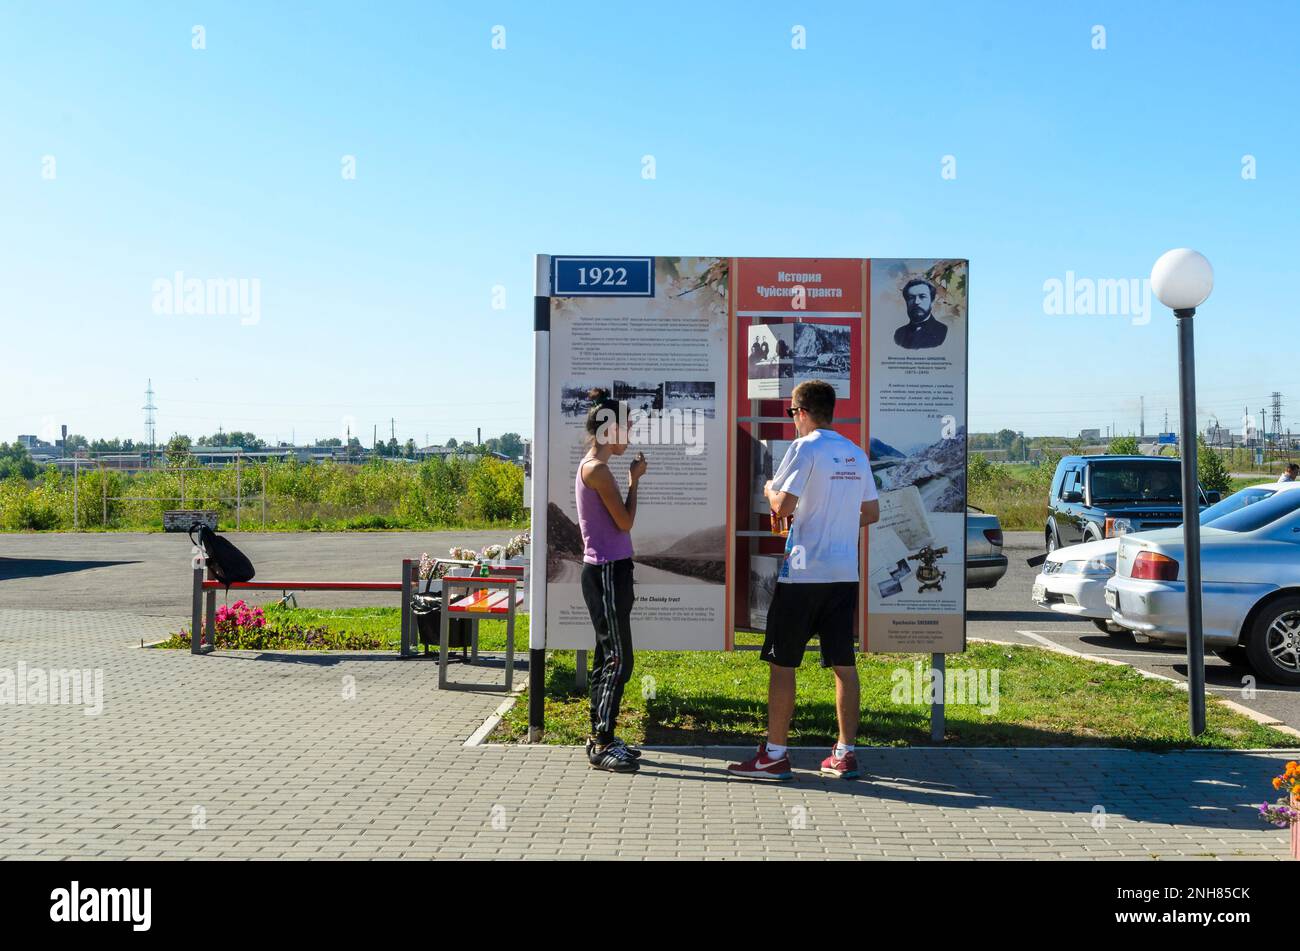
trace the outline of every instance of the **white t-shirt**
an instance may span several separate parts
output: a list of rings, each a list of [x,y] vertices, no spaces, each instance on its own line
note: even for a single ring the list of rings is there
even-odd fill
[[[860,511],[863,502],[878,499],[866,451],[833,430],[819,429],[792,442],[772,479],[773,491],[786,492],[799,497],[778,582],[802,583],[855,582],[859,580]]]

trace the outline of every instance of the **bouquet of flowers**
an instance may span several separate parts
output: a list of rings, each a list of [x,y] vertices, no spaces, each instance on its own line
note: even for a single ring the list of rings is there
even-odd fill
[[[505,558],[511,558],[516,557],[522,554],[531,541],[531,533],[526,531],[513,537],[505,546]]]
[[[257,629],[265,628],[266,622],[263,609],[259,607],[250,607],[242,599],[237,601],[232,605],[220,605],[215,615],[215,626],[217,630],[226,633],[232,633],[240,630]]]
[[[453,545],[449,550],[449,557],[454,560],[475,562],[484,561],[493,561],[502,557],[508,559],[520,556],[531,542],[531,533],[526,531],[513,537],[505,544],[488,544],[480,551]],[[429,556],[425,555],[421,561],[421,571],[424,571],[424,559]]]
[[[1284,773],[1272,779],[1275,790],[1284,791],[1285,795],[1272,804],[1262,803],[1259,808],[1261,818],[1276,826],[1284,828],[1297,824],[1300,820],[1300,812],[1292,804],[1292,799],[1300,785],[1300,763],[1293,761],[1287,763]]]

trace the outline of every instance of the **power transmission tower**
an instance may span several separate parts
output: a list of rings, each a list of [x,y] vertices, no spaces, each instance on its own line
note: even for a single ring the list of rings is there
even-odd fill
[[[154,401],[154,392],[152,388],[152,383],[150,377],[146,391],[145,418],[145,438],[149,448],[149,460],[147,464],[152,468],[156,434],[156,423],[155,412],[157,408]]]
[[[1275,390],[1271,395],[1271,407],[1273,440],[1275,444],[1282,429],[1282,394]]]

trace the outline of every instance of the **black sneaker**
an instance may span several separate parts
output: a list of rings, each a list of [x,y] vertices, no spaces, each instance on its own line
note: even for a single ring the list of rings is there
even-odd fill
[[[603,746],[597,745],[594,740],[589,740],[587,747],[589,765],[593,768],[617,772],[636,772],[639,768],[639,762],[627,752],[627,747],[613,742]]]
[[[612,742],[613,745],[622,747],[634,760],[639,760],[642,755],[642,750],[638,748],[629,745],[623,740],[616,737]]]

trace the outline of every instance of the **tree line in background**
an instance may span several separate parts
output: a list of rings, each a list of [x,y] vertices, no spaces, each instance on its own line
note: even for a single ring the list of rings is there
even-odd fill
[[[272,445],[251,432],[218,430],[215,434],[201,436],[194,439],[184,434],[174,434],[168,441],[167,447],[224,447],[239,448],[247,452],[289,447],[284,443]],[[116,453],[138,453],[149,449],[148,444],[127,438],[100,439],[90,440],[79,434],[69,434],[63,448],[69,455],[85,449],[94,455]],[[470,441],[459,443],[454,437],[448,440],[446,448],[460,448],[467,452],[479,451],[500,453],[514,459],[520,458],[524,450],[524,441],[518,433],[507,433],[499,437],[493,437],[478,445]],[[370,449],[376,455],[388,458],[414,458],[418,447],[412,438],[400,445],[392,436],[388,441],[376,440],[373,446],[365,447],[358,436],[352,436],[348,441],[349,446],[359,451]],[[340,437],[312,441],[309,446],[323,448],[341,448],[344,444]],[[6,444],[0,442],[0,455],[4,454]],[[21,444],[15,443],[13,448],[26,451]]]
[[[135,471],[85,466],[76,474],[33,464],[22,446],[0,445],[0,530],[160,530],[164,511],[181,508],[217,510],[220,530],[243,529],[304,530],[489,528],[526,525],[522,467],[489,455],[429,459],[413,465],[375,457],[360,465],[334,462],[306,463],[275,460],[224,467],[191,467],[187,453],[169,454],[161,467]]]

